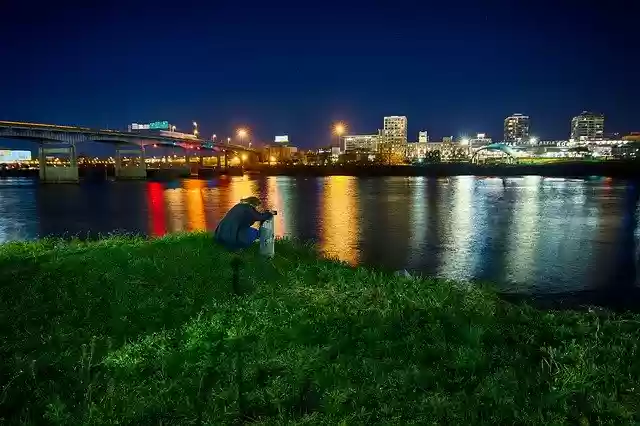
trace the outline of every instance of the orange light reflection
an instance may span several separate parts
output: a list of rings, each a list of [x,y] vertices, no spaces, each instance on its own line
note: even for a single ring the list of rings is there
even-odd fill
[[[227,200],[227,204],[225,207],[225,213],[242,199],[251,196],[257,196],[257,184],[255,180],[251,180],[247,175],[240,177],[234,177],[230,179],[229,190],[230,195]]]
[[[171,188],[164,191],[165,206],[166,205],[169,218],[168,223],[169,221],[168,228],[169,232],[178,232],[186,230],[186,221],[184,196],[185,192],[182,188]]]
[[[187,212],[188,222],[187,226],[189,231],[200,231],[207,230],[202,190],[205,186],[205,182],[197,179],[189,179],[184,181],[184,187],[186,191]]]
[[[323,192],[321,199],[321,216],[319,233],[320,237],[320,247],[322,251],[331,256],[335,256],[344,261],[355,264],[359,261],[359,252],[357,248],[359,233],[359,224],[358,199],[356,178],[343,176],[332,176],[324,179]]]
[[[283,199],[278,186],[278,177],[270,176],[267,181],[267,194],[268,202],[265,208],[278,211],[275,217],[274,226],[274,235],[277,237],[282,237],[287,233],[287,228],[285,220],[287,213],[284,208]]]

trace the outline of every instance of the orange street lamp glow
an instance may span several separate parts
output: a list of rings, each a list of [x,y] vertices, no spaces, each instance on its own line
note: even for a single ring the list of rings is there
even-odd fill
[[[242,128],[240,129],[238,129],[237,134],[240,138],[244,138],[247,134],[247,130]]]
[[[339,122],[334,125],[334,133],[339,136],[343,135],[346,132],[347,128],[346,124],[342,123],[343,122]]]

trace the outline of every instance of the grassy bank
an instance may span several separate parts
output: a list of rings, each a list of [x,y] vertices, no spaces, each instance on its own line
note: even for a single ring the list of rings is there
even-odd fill
[[[312,251],[281,242],[272,261],[264,261],[253,251],[242,254],[239,297],[231,292],[231,255],[212,244],[208,236],[193,234],[152,240],[116,237],[88,244],[47,241],[0,246],[0,424],[226,424],[244,421],[259,424],[579,424],[637,424],[640,420],[640,316],[601,313],[545,312],[501,302],[489,291],[438,281],[414,281],[316,258]]]

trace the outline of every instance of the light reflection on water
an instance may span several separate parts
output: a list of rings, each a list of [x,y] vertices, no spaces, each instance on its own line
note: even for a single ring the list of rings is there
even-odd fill
[[[323,251],[353,264],[362,263],[458,279],[477,279],[500,283],[502,290],[529,293],[548,293],[615,288],[619,290],[635,285],[638,253],[638,188],[633,184],[609,179],[593,181],[531,177],[501,179],[464,176],[441,179],[418,177],[359,178],[339,176],[316,178],[273,177],[255,178],[244,176],[168,183],[140,182],[41,186],[29,179],[0,179],[0,241],[31,239],[47,235],[92,235],[109,233],[116,230],[157,236],[178,231],[213,230],[224,213],[242,198],[252,195],[260,197],[268,208],[277,210],[275,234],[316,240]]]
[[[321,216],[323,220],[319,222],[319,246],[327,254],[355,265],[359,259],[358,247],[359,237],[359,213],[357,199],[357,178],[342,176],[323,178],[323,191],[320,196],[321,204]]]

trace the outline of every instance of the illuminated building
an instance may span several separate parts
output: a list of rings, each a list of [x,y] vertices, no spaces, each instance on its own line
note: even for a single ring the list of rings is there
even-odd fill
[[[389,156],[389,162],[392,162],[392,156],[402,158],[406,157],[407,145],[407,120],[406,116],[390,116],[384,117],[383,126],[382,137],[379,144],[379,151],[383,154]]]
[[[571,133],[570,140],[573,142],[577,142],[600,141],[604,139],[604,115],[585,111],[582,112],[582,113],[571,120]]]
[[[377,152],[378,146],[380,138],[380,134],[375,134],[373,135],[347,135],[342,137],[343,144],[343,148],[344,152],[361,151]]]
[[[622,137],[622,140],[632,142],[640,142],[640,132],[631,132],[630,134]]]
[[[516,113],[504,119],[504,142],[516,143],[520,143],[524,141],[529,141],[530,125],[530,117],[522,114]]]
[[[488,145],[492,143],[492,139],[489,137],[484,133],[478,133],[475,138],[471,138],[468,143],[473,147]]]
[[[420,131],[418,134],[418,142],[421,143],[425,143],[429,142],[429,137],[427,131]]]
[[[428,143],[420,141],[418,142],[412,142],[407,144],[407,157],[410,159],[425,159],[428,149]],[[436,144],[431,144],[434,145]]]
[[[273,144],[268,146],[263,149],[263,161],[270,163],[280,163],[293,161],[295,159],[298,149],[296,147],[285,145]]]
[[[31,161],[31,155],[32,155],[31,151],[21,150],[0,150],[0,164],[9,164],[26,162]]]

